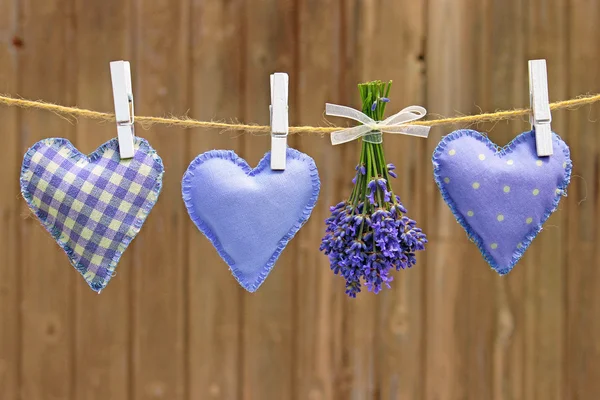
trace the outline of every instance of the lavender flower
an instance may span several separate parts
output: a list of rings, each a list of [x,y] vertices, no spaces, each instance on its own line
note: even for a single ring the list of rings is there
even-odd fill
[[[326,233],[322,240],[320,248],[329,259],[331,268],[334,274],[342,276],[346,282],[345,289],[347,296],[354,297],[361,291],[363,283],[369,292],[379,293],[385,287],[389,288],[393,278],[390,272],[412,267],[416,262],[415,252],[424,250],[427,240],[425,234],[416,226],[416,222],[406,216],[407,211],[393,190],[387,177],[397,178],[394,164],[385,164],[382,145],[363,141],[360,163],[355,168],[356,172],[353,182],[355,186],[349,199],[330,208],[331,215],[326,221]],[[384,107],[377,108],[377,98],[385,105],[390,100],[373,93],[387,93],[385,85],[379,81],[359,86],[363,100],[363,111],[378,121],[382,119]]]
[[[320,248],[329,258],[332,270],[335,274],[344,277],[346,281],[346,294],[354,298],[361,290],[363,280],[368,290],[377,293],[381,291],[384,285],[389,288],[393,278],[390,274],[391,271],[409,268],[416,263],[415,252],[423,249],[427,241],[426,237],[413,221],[402,214],[403,207],[396,196],[397,204],[389,210],[382,208],[377,208],[367,217],[363,216],[364,203],[359,203],[357,208],[346,202],[340,203],[336,206],[331,208],[333,214],[326,221],[327,225],[326,234],[322,241]]]
[[[379,178],[370,181],[367,185],[368,192],[367,197],[371,205],[376,205],[378,204],[377,200],[381,200],[385,203],[391,201],[391,192],[387,188],[387,182],[384,178]],[[381,196],[376,199],[375,197],[378,191],[379,188]]]
[[[356,166],[355,169],[357,171],[357,175],[352,179],[352,183],[356,184],[357,178],[358,178],[358,174],[364,175],[366,174],[366,170],[364,165],[360,165],[360,164]]]
[[[395,165],[391,163],[390,162],[387,166],[388,175],[394,178],[397,178],[397,175],[394,170],[396,169]]]

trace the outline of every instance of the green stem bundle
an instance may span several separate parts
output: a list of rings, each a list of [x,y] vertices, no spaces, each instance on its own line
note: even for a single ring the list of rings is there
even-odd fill
[[[386,180],[388,186],[388,190],[392,193],[392,201],[395,205],[396,200],[391,189],[390,183],[390,179],[382,145],[381,143],[374,143],[363,139],[359,165],[365,168],[366,172],[363,176],[358,170],[356,184],[348,202],[355,206],[364,201],[367,194],[367,185],[372,179],[382,178]],[[358,85],[362,103],[362,112],[374,120],[379,121],[383,120],[385,109],[388,101],[388,96],[391,89],[392,82],[374,81]],[[363,209],[363,215],[371,212],[372,205],[365,201],[366,206]],[[378,204],[384,204],[381,192],[377,190]]]

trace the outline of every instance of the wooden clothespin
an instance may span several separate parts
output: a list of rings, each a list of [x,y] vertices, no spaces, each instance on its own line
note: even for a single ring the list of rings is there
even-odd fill
[[[529,60],[529,67],[530,106],[532,110],[530,117],[531,124],[536,136],[536,148],[538,157],[549,156],[553,154],[553,146],[551,124],[552,117],[549,103],[548,84],[546,60]]]
[[[287,138],[289,129],[288,116],[288,96],[289,78],[287,73],[275,73],[270,76],[271,96],[270,114],[271,126],[271,170],[285,170],[286,166]]]
[[[116,120],[118,135],[119,150],[121,159],[128,159],[134,157],[134,105],[132,87],[132,83],[130,67],[130,63],[126,61],[115,61],[110,63],[111,74]]]

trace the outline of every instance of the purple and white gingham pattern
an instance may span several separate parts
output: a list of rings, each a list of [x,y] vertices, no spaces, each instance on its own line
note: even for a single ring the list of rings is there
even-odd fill
[[[43,139],[29,149],[24,158],[21,175],[21,191],[29,206],[65,252],[73,265],[83,276],[93,290],[99,292],[107,285],[122,254],[132,240],[136,236],[150,211],[156,202],[161,189],[164,169],[161,159],[144,139],[136,138],[134,159],[120,160],[117,138],[107,142],[88,157],[80,152],[65,138]]]

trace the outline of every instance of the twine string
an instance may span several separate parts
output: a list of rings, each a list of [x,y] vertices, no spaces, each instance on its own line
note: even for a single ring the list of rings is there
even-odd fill
[[[252,134],[270,134],[271,126],[211,121],[202,121],[184,117],[169,117],[135,116],[135,122],[147,129],[155,125],[165,125],[184,128],[210,128],[225,131],[240,131]],[[6,95],[0,95],[0,105],[10,106],[28,109],[37,109],[49,111],[64,117],[80,117],[103,122],[115,122],[115,114],[101,112],[75,107],[70,107],[37,100],[37,101],[11,97]],[[517,109],[446,118],[440,118],[427,121],[415,121],[410,124],[432,127],[444,125],[490,123],[515,119],[530,114],[531,110],[527,108]],[[550,104],[550,110],[572,109],[600,101],[600,94],[578,96],[572,99],[555,102]],[[341,128],[334,126],[326,127],[296,126],[289,128],[289,134],[295,134],[316,133],[321,135],[330,134]]]

